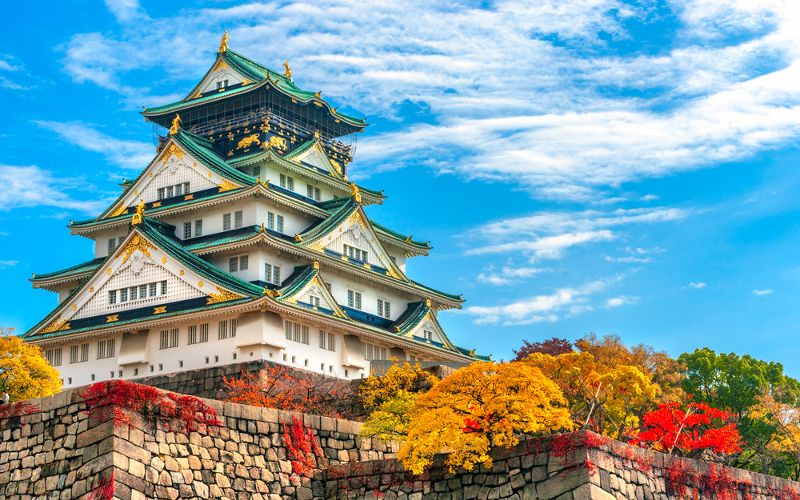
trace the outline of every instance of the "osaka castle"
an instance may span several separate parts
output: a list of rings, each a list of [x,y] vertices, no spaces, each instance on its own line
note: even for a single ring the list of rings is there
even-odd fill
[[[71,233],[94,240],[94,259],[54,272],[32,276],[33,286],[58,293],[58,306],[24,335],[27,341],[40,345],[48,361],[60,371],[66,388],[109,379],[128,379],[261,360],[346,379],[369,376],[372,361],[389,359],[466,363],[479,359],[473,351],[456,346],[448,338],[437,319],[439,311],[462,307],[462,296],[440,291],[410,278],[405,271],[407,259],[428,254],[432,247],[369,219],[363,207],[384,202],[384,193],[352,183],[347,176],[356,136],[367,126],[365,121],[337,111],[319,93],[299,89],[287,62],[278,73],[228,48],[228,35],[224,35],[213,65],[182,101],[143,110],[143,116],[156,127],[159,139],[153,159],[135,180],[122,182],[122,193],[98,218],[70,223]]]

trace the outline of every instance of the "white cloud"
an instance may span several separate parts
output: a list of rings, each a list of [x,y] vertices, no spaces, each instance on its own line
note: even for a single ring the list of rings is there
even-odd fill
[[[85,124],[78,122],[34,121],[37,125],[52,131],[59,135],[62,139],[83,149],[104,155],[107,160],[118,166],[128,169],[142,171],[154,157],[154,148],[152,144],[143,141],[123,140],[109,136]]]
[[[4,268],[13,267],[17,265],[19,261],[15,260],[0,260],[0,268]]]
[[[693,289],[702,289],[707,287],[707,284],[704,282],[689,282],[688,286]]]
[[[618,277],[610,279],[593,281],[577,287],[568,287],[560,288],[549,294],[536,295],[503,305],[491,306],[471,306],[464,309],[464,313],[476,317],[475,324],[482,324],[523,325],[542,322],[555,322],[563,318],[574,316],[585,313],[594,309],[589,302],[590,296],[603,290],[612,282],[617,281],[622,277]]]
[[[575,246],[614,239],[616,236],[612,229],[630,225],[675,221],[685,218],[690,214],[689,210],[673,208],[655,207],[654,208],[620,209],[605,212],[594,210],[574,212],[543,212],[536,215],[506,219],[484,224],[470,231],[469,236],[476,240],[492,242],[488,244],[479,244],[466,251],[467,255],[479,255],[509,253],[513,252],[526,254],[536,258],[556,259],[562,256],[564,251]],[[636,254],[633,258],[644,259],[640,255],[648,251],[644,249],[625,249],[630,253]]]
[[[667,50],[651,54],[645,49],[656,4],[601,0],[501,1],[478,7],[437,0],[411,1],[261,4],[253,2],[227,7],[182,11],[177,17],[149,18],[145,24],[134,19],[146,15],[133,0],[120,4],[107,3],[122,24],[118,33],[77,33],[64,46],[64,69],[77,81],[91,82],[131,98],[146,99],[152,90],[130,87],[124,78],[133,71],[162,70],[172,91],[186,91],[211,63],[222,24],[230,29],[232,47],[275,67],[286,57],[292,62],[297,83],[367,112],[396,118],[398,103],[416,103],[431,113],[429,124],[415,124],[361,139],[353,174],[423,163],[438,171],[519,184],[541,197],[601,201],[623,183],[719,164],[792,142],[800,136],[800,12],[786,1],[745,2],[741,0],[710,2],[675,0],[671,15],[675,28]],[[620,53],[605,40],[626,40],[640,50]],[[267,41],[281,40],[279,54]],[[411,11],[416,22],[406,22]]]
[[[608,298],[605,303],[607,308],[616,308],[624,305],[628,305],[635,304],[639,302],[639,297],[622,295],[616,297]]]
[[[478,281],[493,285],[509,285],[523,279],[532,277],[538,273],[542,272],[542,268],[530,267],[519,267],[503,266],[500,271],[495,271],[494,269],[490,269],[478,275]]]
[[[143,16],[144,14],[138,1],[139,0],[105,0],[106,8],[116,17],[119,22],[129,22]]]
[[[770,295],[774,293],[774,289],[754,289],[752,292],[753,295],[758,296],[763,296]]]
[[[85,189],[85,184],[76,179],[57,177],[50,172],[34,165],[24,166],[0,165],[0,185],[5,186],[0,192],[0,210],[6,211],[18,208],[33,207],[52,207],[93,214],[105,208],[108,200],[79,200],[72,197],[66,190],[75,190],[81,183]]]

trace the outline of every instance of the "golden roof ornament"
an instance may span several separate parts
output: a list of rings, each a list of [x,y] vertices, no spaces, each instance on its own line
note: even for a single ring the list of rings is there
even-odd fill
[[[141,199],[138,205],[137,204],[136,212],[133,214],[131,222],[132,225],[137,225],[141,224],[143,220],[143,216],[145,208],[145,202]]]
[[[283,61],[284,72],[284,76],[290,80],[293,80],[291,67],[289,65],[288,60]]]
[[[222,53],[227,52],[229,48],[228,43],[230,37],[226,30],[225,30],[221,39],[219,47],[218,53]]]
[[[176,114],[172,122],[171,126],[169,130],[169,136],[177,134],[181,127],[182,123],[182,121],[179,114]]]
[[[354,183],[350,183],[351,190],[351,194],[354,198],[357,203],[361,203],[362,199],[359,187]]]

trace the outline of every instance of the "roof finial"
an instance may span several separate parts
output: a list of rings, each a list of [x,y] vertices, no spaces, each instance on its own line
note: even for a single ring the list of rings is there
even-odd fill
[[[288,78],[290,80],[292,80],[292,71],[290,66],[289,65],[288,60],[283,61],[284,72],[284,76]]]
[[[131,222],[132,225],[137,225],[141,224],[143,220],[143,216],[145,208],[145,202],[141,199],[138,205],[137,204],[136,212],[133,214]]]
[[[177,134],[181,127],[182,123],[182,121],[179,114],[176,114],[169,131],[169,135],[173,135]]]
[[[229,48],[228,43],[230,37],[227,32],[227,30],[225,30],[221,39],[218,51],[218,53],[222,53],[226,52]]]

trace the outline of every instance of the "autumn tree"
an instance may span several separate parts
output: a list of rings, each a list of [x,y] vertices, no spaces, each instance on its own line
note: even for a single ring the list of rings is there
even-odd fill
[[[771,472],[795,480],[800,480],[800,408],[795,404],[790,404],[782,402],[772,394],[766,392],[758,397],[757,403],[750,408],[748,416],[755,422],[761,422],[772,427],[772,432],[762,454],[769,455]]]
[[[398,456],[406,468],[415,474],[420,474],[431,464],[435,454],[444,451],[449,452],[446,462],[451,471],[460,468],[471,471],[477,464],[492,465],[489,451],[492,446],[511,447],[518,443],[517,433],[540,434],[572,429],[572,425],[566,401],[558,387],[537,368],[524,363],[506,363],[478,362],[462,368],[434,385],[432,389],[418,397],[412,408],[408,435],[401,446]]]
[[[578,351],[589,353],[593,355],[597,363],[610,367],[621,365],[628,365],[635,366],[651,378],[654,383],[658,384],[662,392],[661,397],[663,401],[681,401],[686,399],[686,395],[681,385],[684,377],[684,372],[681,364],[664,352],[658,351],[644,344],[629,346],[623,343],[620,337],[615,335],[609,335],[599,338],[594,334],[589,334],[574,342]]]
[[[430,373],[422,369],[418,363],[414,365],[406,362],[392,365],[383,376],[371,376],[364,380],[359,388],[358,393],[363,405],[368,412],[368,416],[361,430],[362,436],[377,437],[387,440],[404,438],[408,432],[408,426],[411,420],[410,412],[418,396],[427,391],[439,380]]]
[[[739,452],[741,436],[732,420],[733,415],[729,412],[712,407],[705,403],[692,402],[685,405],[677,402],[661,404],[656,410],[646,413],[642,418],[642,427],[633,441],[637,444],[667,453],[695,457],[709,451],[720,454],[731,454]]]
[[[40,347],[25,342],[19,337],[11,335],[0,336],[0,391],[7,391],[11,399],[15,401],[48,396],[58,393],[62,388],[59,372],[44,359]]]
[[[525,363],[538,368],[549,376],[561,389],[569,402],[572,417],[578,427],[618,438],[623,437],[630,429],[639,425],[638,416],[654,405],[661,389],[637,366],[623,364],[609,365],[597,362],[590,352],[572,352],[556,356],[540,353],[535,353],[526,358]]]
[[[349,384],[331,378],[315,377],[310,374],[306,375],[290,368],[279,365],[271,364],[257,372],[242,371],[239,377],[223,377],[227,401],[255,406],[297,411],[342,418],[350,418],[354,399]]]
[[[535,352],[553,355],[554,356],[565,353],[572,352],[573,348],[572,343],[565,339],[553,337],[553,338],[539,342],[533,342],[523,339],[523,346],[518,350],[514,350],[515,357],[513,361],[522,361]]]

